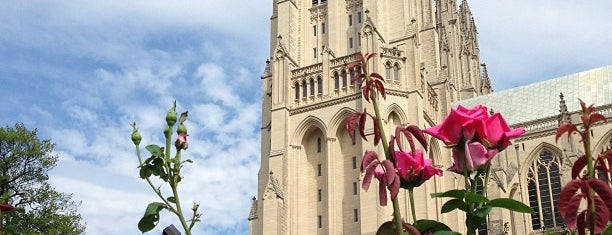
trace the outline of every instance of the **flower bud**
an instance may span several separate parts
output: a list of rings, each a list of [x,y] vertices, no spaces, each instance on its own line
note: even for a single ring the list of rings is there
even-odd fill
[[[168,138],[170,137],[171,133],[171,129],[169,125],[168,125],[164,128],[163,132],[165,137],[166,136]]]
[[[185,134],[179,134],[176,141],[175,142],[175,146],[177,149],[178,150],[186,150],[188,148],[187,139],[187,135]]]
[[[135,145],[139,145],[142,139],[142,137],[138,131],[138,129],[137,129],[135,124],[136,123],[132,124],[133,130],[131,137],[131,139]]]
[[[187,130],[184,124],[181,123],[181,125],[180,123],[177,129],[177,134],[181,135],[181,134],[185,135],[187,134]]]
[[[177,119],[176,106],[176,101],[174,101],[173,107],[168,110],[166,117],[166,121],[168,126],[172,126],[176,123]]]

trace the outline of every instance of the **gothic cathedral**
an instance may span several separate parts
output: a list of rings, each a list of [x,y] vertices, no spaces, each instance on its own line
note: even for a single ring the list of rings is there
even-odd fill
[[[259,189],[249,218],[251,234],[374,234],[379,225],[391,219],[391,208],[378,206],[376,189],[366,192],[361,189],[359,165],[364,151],[376,149],[370,142],[350,139],[345,126],[345,120],[352,112],[368,109],[370,104],[363,99],[359,88],[349,80],[356,71],[348,71],[345,65],[356,60],[357,52],[377,54],[370,70],[384,75],[388,95],[383,105],[384,119],[390,129],[401,124],[415,124],[421,127],[431,126],[441,121],[454,101],[490,93],[491,86],[480,62],[476,27],[467,1],[463,0],[458,7],[456,0],[417,0],[413,1],[395,0],[274,0],[271,21],[270,55],[262,79],[263,86],[261,168],[259,172]],[[436,178],[417,191],[417,214],[422,218],[437,219],[458,227],[463,221],[454,214],[438,214],[442,201],[430,198],[428,194],[456,186],[455,179]],[[447,151],[432,138],[429,153],[436,165],[449,166],[449,159],[439,158]],[[409,218],[409,209],[405,193],[400,193],[405,218]]]

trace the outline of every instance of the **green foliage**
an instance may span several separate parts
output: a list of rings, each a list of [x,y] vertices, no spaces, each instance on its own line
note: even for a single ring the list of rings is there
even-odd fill
[[[17,124],[13,127],[0,128],[0,179],[0,201],[13,205],[17,208],[13,213],[3,213],[0,222],[0,227],[5,227],[5,234],[47,234],[51,235],[68,234],[82,234],[86,228],[77,210],[80,204],[71,201],[71,195],[58,192],[48,183],[48,171],[55,167],[58,157],[52,154],[54,144],[49,140],[42,140],[38,139],[36,130],[30,131],[22,124]]]

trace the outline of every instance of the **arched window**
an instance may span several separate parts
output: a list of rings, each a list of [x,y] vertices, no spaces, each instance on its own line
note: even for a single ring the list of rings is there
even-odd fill
[[[399,66],[398,64],[394,64],[393,69],[393,78],[395,81],[399,81],[400,77],[399,72]]]
[[[391,65],[389,62],[385,64],[385,78],[386,80],[390,80],[392,79],[391,74]]]
[[[550,150],[544,149],[539,153],[539,159],[535,160],[529,170],[527,181],[528,186],[529,202],[530,206],[535,212],[532,216],[532,229],[534,230],[557,227],[564,225],[564,222],[561,217],[557,208],[558,202],[558,196],[561,191],[561,184],[559,171],[560,161],[559,157],[554,155]]]
[[[303,80],[302,83],[302,97],[307,97],[307,84],[306,80]]]
[[[299,99],[299,95],[300,87],[298,82],[295,82],[294,87],[295,85],[294,89],[295,87],[295,98],[296,100]]]
[[[321,142],[321,138],[317,138],[317,152],[321,152],[321,144],[322,146]]]
[[[311,78],[310,81],[310,95],[313,96],[315,95],[315,88],[314,79]]]
[[[342,70],[342,87],[345,88],[347,87],[347,74],[346,70]]]
[[[318,89],[317,91],[320,96],[323,92],[323,85],[322,78],[319,76],[317,79]]]
[[[338,71],[334,72],[334,88],[335,90],[339,90],[339,86],[340,84],[338,72],[336,72]]]

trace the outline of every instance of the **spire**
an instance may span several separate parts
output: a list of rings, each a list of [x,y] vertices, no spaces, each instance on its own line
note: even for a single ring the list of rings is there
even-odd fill
[[[258,219],[257,212],[257,200],[255,196],[253,196],[252,200],[252,204],[249,215],[248,219],[249,221]]]
[[[490,80],[485,62],[481,64],[482,70],[481,93],[484,94],[488,94],[492,92],[493,92],[492,86]]]
[[[563,93],[560,93],[559,97],[560,97],[559,113],[558,118],[559,125],[561,125],[565,123],[571,123],[571,121],[569,113],[565,102]]]

